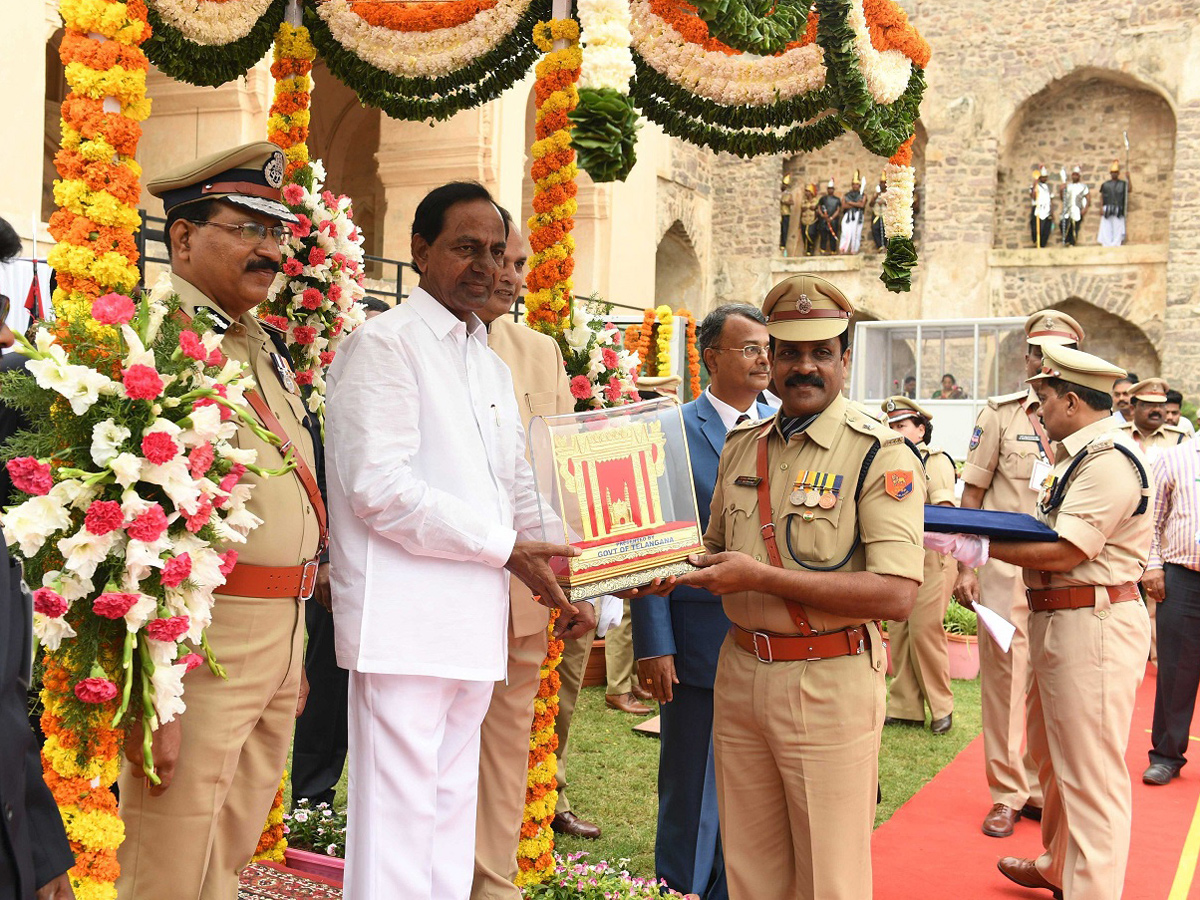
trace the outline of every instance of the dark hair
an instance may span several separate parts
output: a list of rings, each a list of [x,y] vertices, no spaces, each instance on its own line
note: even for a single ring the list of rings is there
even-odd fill
[[[1114,384],[1114,389],[1117,384],[1128,383],[1131,385],[1136,384],[1139,380],[1135,373],[1129,372],[1124,376],[1117,378]]]
[[[1181,392],[1173,389],[1168,389],[1165,393],[1167,404],[1177,404],[1182,405],[1183,397]]]
[[[849,349],[849,328],[838,335],[842,355]],[[774,336],[769,336],[769,348],[773,353],[775,346],[775,340]]]
[[[1045,379],[1044,383],[1060,397],[1064,396],[1068,392],[1076,394],[1084,404],[1096,411],[1112,411],[1112,396],[1108,393],[1058,378]]]
[[[952,384],[957,385],[956,377],[951,373],[945,373],[942,377],[942,381],[949,378]]]
[[[366,311],[387,312],[392,308],[386,302],[379,298],[372,296],[366,296],[359,301]]]
[[[414,214],[412,229],[412,236],[421,236],[428,244],[432,244],[442,232],[446,213],[452,206],[461,203],[483,200],[492,204],[501,215],[504,222],[505,235],[507,239],[511,216],[500,209],[487,188],[477,182],[454,181],[443,185],[430,191],[419,203]]]
[[[767,320],[759,309],[749,304],[741,303],[729,303],[717,307],[704,318],[697,329],[697,347],[705,369],[709,369],[704,352],[711,347],[715,347],[721,336],[727,319],[731,316],[739,316],[765,325]]]
[[[23,249],[21,241],[11,224],[0,217],[0,262],[5,262],[20,255]]]
[[[505,224],[506,232],[506,238],[508,230],[515,224],[515,221],[508,210],[498,204],[495,204]]]
[[[923,440],[926,445],[929,445],[932,439],[933,427],[931,420],[924,416],[918,415],[914,418],[918,424],[924,426],[925,432]]]
[[[206,222],[210,220],[216,208],[220,198],[210,198],[174,207],[167,213],[166,222],[163,228],[163,241],[166,247],[168,261],[172,260],[173,250],[170,231],[174,223],[181,219],[194,222]]]

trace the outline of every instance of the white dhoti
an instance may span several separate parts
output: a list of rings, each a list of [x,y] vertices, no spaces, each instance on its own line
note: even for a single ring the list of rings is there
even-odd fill
[[[472,884],[481,726],[492,694],[493,682],[350,671],[349,683],[349,741],[348,822],[344,892],[344,900],[467,900]]]
[[[839,244],[839,252],[843,254],[857,254],[860,248],[863,225],[862,219],[857,217],[852,218],[848,215],[843,218],[841,225],[841,234]]]
[[[1119,246],[1124,243],[1126,231],[1125,216],[1102,216],[1100,220],[1098,239],[1100,245],[1110,247]]]

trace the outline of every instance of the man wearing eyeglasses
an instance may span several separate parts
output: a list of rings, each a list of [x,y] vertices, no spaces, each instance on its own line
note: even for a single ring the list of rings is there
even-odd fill
[[[141,729],[131,735],[120,780],[121,814],[125,828],[118,893],[139,900],[226,900],[237,895],[238,873],[252,858],[285,765],[295,717],[302,706],[303,601],[328,584],[320,558],[325,542],[325,513],[318,482],[321,445],[292,373],[282,336],[255,319],[254,308],[264,300],[281,264],[280,245],[296,218],[280,200],[285,159],[277,146],[260,141],[199,159],[149,182],[148,191],[162,200],[166,211],[165,239],[182,316],[190,319],[205,311],[223,337],[220,349],[225,356],[248,364],[257,386],[250,404],[262,426],[290,444],[297,467],[292,473],[265,479],[247,471],[241,483],[253,486],[247,508],[263,521],[237,549],[238,561],[216,599],[208,636],[229,678],[223,681],[201,666],[188,675],[187,712],[154,733],[154,756],[162,784],[153,788],[141,776]],[[283,452],[242,424],[235,439],[239,448],[257,450],[257,465],[269,470],[284,466]]]
[[[667,596],[649,596],[631,603],[634,647],[640,684],[661,703],[660,759],[658,781],[659,812],[655,854],[656,875],[679,893],[694,893],[704,900],[725,900],[728,896],[718,826],[715,767],[712,737],[713,687],[720,647],[731,626],[718,596],[704,589],[680,586]],[[706,527],[721,453],[727,433],[739,423],[769,418],[774,409],[756,399],[770,382],[766,319],[756,307],[746,304],[726,304],[708,314],[698,328],[697,340],[702,360],[710,376],[710,384],[700,396],[682,407],[702,529]]]

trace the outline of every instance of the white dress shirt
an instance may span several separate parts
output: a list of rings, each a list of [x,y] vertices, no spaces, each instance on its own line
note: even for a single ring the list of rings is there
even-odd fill
[[[727,432],[735,426],[739,417],[747,416],[749,421],[755,421],[759,420],[757,400],[752,401],[749,408],[745,410],[739,410],[715,396],[710,386],[705,388],[705,393],[721,420]]]
[[[342,667],[365,672],[493,681],[505,678],[509,589],[506,565],[516,539],[542,539],[543,528],[509,370],[487,346],[486,329],[476,316],[462,322],[428,293],[417,287],[402,306],[367,321],[346,340],[329,371],[326,434],[327,478],[337,659]]]

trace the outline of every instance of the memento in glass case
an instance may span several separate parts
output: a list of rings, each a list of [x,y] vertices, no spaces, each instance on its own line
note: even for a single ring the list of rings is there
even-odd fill
[[[686,556],[703,551],[686,436],[680,408],[673,400],[659,399],[614,408],[532,419],[529,431],[530,453],[537,489],[560,521],[548,516],[543,525],[547,540],[569,543],[583,551],[579,557],[555,559],[556,575],[569,600],[583,600],[649,583],[654,578],[681,574],[693,568]]]

